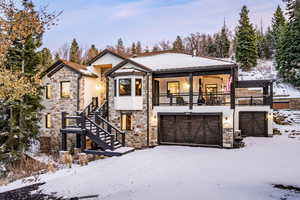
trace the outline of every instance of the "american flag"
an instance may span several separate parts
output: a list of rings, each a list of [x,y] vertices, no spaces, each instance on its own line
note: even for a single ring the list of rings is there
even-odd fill
[[[232,78],[232,77],[231,75],[227,83],[225,90],[225,92],[229,92],[231,88]]]

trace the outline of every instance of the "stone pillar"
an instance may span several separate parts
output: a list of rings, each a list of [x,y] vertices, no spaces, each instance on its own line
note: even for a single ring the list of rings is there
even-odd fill
[[[233,148],[233,142],[234,138],[233,137],[233,128],[223,128],[223,147],[226,148]]]

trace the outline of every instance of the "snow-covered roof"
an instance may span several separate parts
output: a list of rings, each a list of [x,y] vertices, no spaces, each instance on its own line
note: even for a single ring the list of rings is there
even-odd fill
[[[182,53],[162,53],[162,54],[147,56],[131,58],[133,61],[149,68],[154,71],[170,70],[175,69],[190,68],[197,67],[197,68],[213,66],[231,66],[236,64],[232,62],[215,59],[203,57],[194,56]]]

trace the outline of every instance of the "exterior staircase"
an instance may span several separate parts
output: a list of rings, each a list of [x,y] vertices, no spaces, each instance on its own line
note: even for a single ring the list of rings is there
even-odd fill
[[[292,118],[294,119],[292,119],[294,123],[299,124],[300,124],[300,112],[295,112],[294,111],[293,116]]]
[[[107,102],[105,102],[100,106],[98,106],[98,98],[93,98],[92,102],[81,112],[77,112],[77,116],[70,116],[66,113],[62,113],[62,126],[61,130],[62,138],[62,144],[63,150],[66,150],[67,148],[66,140],[67,134],[76,134],[76,147],[81,148],[82,152],[90,154],[102,155],[109,156],[119,156],[134,150],[133,148],[125,147],[125,132],[120,130],[107,120],[108,112],[107,106]],[[92,149],[86,149],[86,136],[93,142]],[[76,120],[75,125],[70,125],[66,120]]]

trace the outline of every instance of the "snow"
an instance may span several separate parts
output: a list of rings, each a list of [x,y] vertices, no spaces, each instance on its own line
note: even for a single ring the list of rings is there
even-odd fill
[[[167,70],[179,68],[203,67],[214,66],[218,66],[218,65],[222,66],[227,65],[229,66],[235,64],[232,62],[215,59],[202,57],[194,56],[189,55],[181,53],[164,53],[162,54],[148,56],[132,58],[130,59],[149,68],[153,70],[154,71],[163,70]]]
[[[71,169],[63,169],[53,173],[47,173],[39,178],[47,183],[41,187],[47,193],[55,192],[66,197],[93,195],[99,195],[99,199],[118,200],[128,200],[179,199],[206,199],[215,200],[219,199],[268,200],[280,199],[284,197],[288,200],[300,199],[300,194],[273,188],[271,184],[280,184],[300,186],[300,175],[299,171],[300,159],[300,138],[292,139],[285,135],[269,138],[246,138],[246,148],[236,149],[222,149],[174,146],[159,146],[155,148],[137,151],[120,157],[116,157],[95,161],[84,167],[75,166]],[[24,186],[20,180],[9,185],[0,188],[0,192]]]
[[[278,73],[276,69],[275,68],[275,64],[273,60],[258,60],[258,64],[255,68],[250,71],[245,72],[245,71],[240,70],[239,73],[239,80],[268,80],[272,79],[276,81],[274,82],[273,86],[274,96],[275,99],[288,98],[300,98],[300,90],[297,89],[290,84],[289,83],[285,83],[278,77]]]

